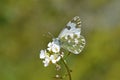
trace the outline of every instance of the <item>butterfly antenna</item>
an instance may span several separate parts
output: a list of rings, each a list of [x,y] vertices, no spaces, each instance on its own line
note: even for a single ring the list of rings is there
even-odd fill
[[[54,38],[53,34],[49,32],[47,33],[53,38]]]

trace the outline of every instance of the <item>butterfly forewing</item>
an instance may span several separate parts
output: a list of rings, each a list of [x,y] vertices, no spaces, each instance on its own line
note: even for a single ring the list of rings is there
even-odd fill
[[[71,23],[75,23],[77,25],[74,27],[79,28],[81,27],[81,21],[79,17],[80,16],[75,16],[71,21]],[[68,25],[67,24],[67,26],[68,26]]]
[[[75,16],[72,20],[68,22],[66,26],[61,32],[58,37],[60,38],[68,36],[70,34],[80,34],[81,32],[81,22],[79,16]]]

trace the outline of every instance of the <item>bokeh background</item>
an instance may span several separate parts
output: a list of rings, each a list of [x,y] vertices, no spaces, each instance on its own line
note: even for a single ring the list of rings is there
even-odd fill
[[[45,49],[47,47],[47,43],[51,41],[52,37],[47,33],[49,32],[51,33],[56,37],[65,26],[67,22],[77,15],[80,16],[82,23],[82,33],[81,33],[86,39],[86,45],[83,51],[78,55],[71,55],[67,60],[69,66],[72,70],[72,79],[75,80],[120,80],[120,0],[0,0],[0,80],[54,80],[53,77],[56,74],[55,67],[52,65],[46,68],[44,67],[42,62],[39,58],[39,52],[41,49]],[[64,79],[67,80],[69,79]]]

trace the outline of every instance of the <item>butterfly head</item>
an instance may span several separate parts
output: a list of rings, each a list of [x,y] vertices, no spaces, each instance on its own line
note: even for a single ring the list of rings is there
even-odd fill
[[[53,38],[54,45],[55,44],[60,46],[60,42],[59,38]]]

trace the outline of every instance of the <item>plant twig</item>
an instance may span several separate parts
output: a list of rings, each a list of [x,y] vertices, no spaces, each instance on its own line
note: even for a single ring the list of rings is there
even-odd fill
[[[61,57],[61,59],[67,71],[69,78],[69,80],[72,80],[71,75],[71,73],[69,72],[71,72],[64,59]]]

